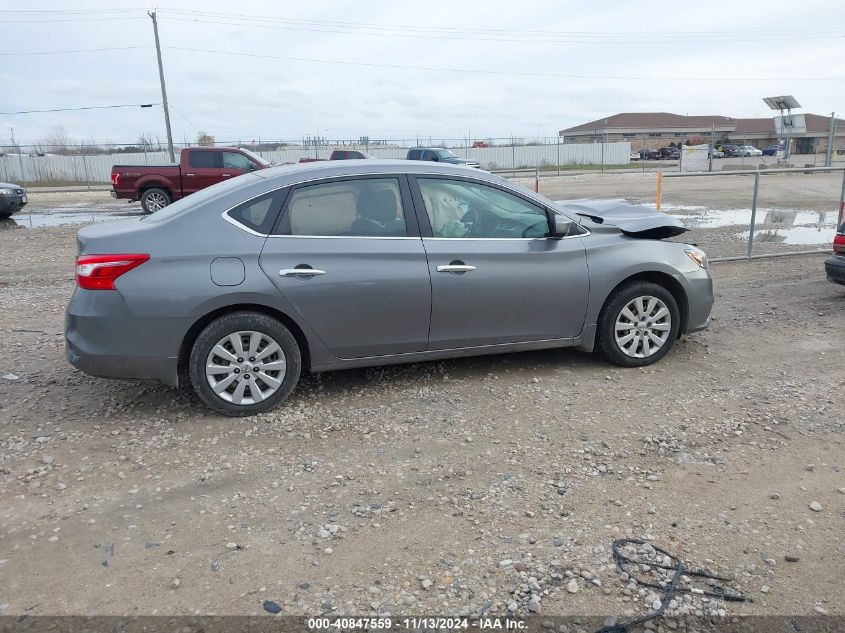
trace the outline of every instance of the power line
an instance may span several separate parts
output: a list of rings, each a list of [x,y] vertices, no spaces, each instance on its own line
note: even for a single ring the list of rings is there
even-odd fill
[[[822,34],[832,32],[843,34],[845,30],[840,27],[829,27],[814,29],[780,29],[753,31],[748,29],[708,31],[675,31],[668,33],[664,31],[655,32],[633,31],[548,31],[536,29],[527,30],[491,28],[449,27],[428,27],[416,25],[406,25],[350,22],[345,21],[298,19],[287,18],[184,9],[160,9],[166,13],[265,22],[278,22],[292,24],[305,24],[349,28],[368,28],[430,32],[475,33],[492,33],[534,35],[551,35],[597,37],[618,36],[658,38],[659,37],[686,38],[691,35],[735,35],[744,39],[760,35]]]
[[[820,78],[799,77],[795,78],[775,77],[771,78],[725,77],[698,77],[694,76],[676,77],[657,77],[606,75],[591,75],[525,72],[515,72],[492,70],[393,64],[360,62],[344,60],[334,60],[281,56],[256,53],[217,50],[175,46],[162,46],[166,49],[193,52],[218,54],[267,59],[315,63],[359,66],[408,70],[416,70],[473,74],[528,77],[579,79],[624,80],[649,81],[841,81],[845,79],[832,77]]]
[[[699,77],[695,76],[671,77],[628,76],[616,75],[595,75],[525,72],[515,72],[496,70],[390,64],[311,58],[306,58],[233,51],[228,51],[164,45],[162,48],[172,50],[226,55],[308,63],[332,64],[394,69],[506,76],[598,80],[679,81],[840,81],[844,78],[830,77]],[[105,52],[154,48],[148,45],[121,47],[109,47],[93,49],[79,49],[44,51],[14,52],[2,52],[0,56],[32,56],[97,52]]]
[[[338,28],[318,28],[319,25],[292,25],[285,23],[269,23],[213,19],[194,17],[177,17],[165,14],[168,20],[191,23],[279,30],[302,32],[326,33],[372,37],[394,37],[420,39],[442,39],[456,41],[484,41],[499,42],[569,44],[637,46],[641,45],[654,46],[655,42],[649,39],[636,40],[630,37],[623,39],[587,39],[577,36],[568,36],[564,38],[530,37],[503,34],[497,37],[461,32],[443,34],[438,32],[414,33],[406,31],[394,32],[379,30],[338,30]],[[768,42],[803,39],[841,38],[843,31],[822,35],[815,33],[753,37],[748,34],[731,38],[713,36],[700,39],[689,38],[663,39],[659,43],[710,44],[736,41],[743,42]]]
[[[56,14],[75,14],[98,13],[132,12],[146,10],[142,7],[136,8],[108,8],[86,9],[60,10],[48,9],[50,10],[1,10],[0,14],[47,14],[51,15]]]
[[[30,56],[58,54],[73,54],[78,53],[101,52],[121,51],[137,49],[149,49],[154,47],[148,45],[139,45],[135,46],[111,47],[84,49],[56,50],[51,51],[7,52],[0,52],[0,56]]]
[[[15,115],[37,113],[46,113],[57,112],[90,110],[123,108],[128,107],[136,107],[147,108],[160,104],[156,103],[147,103],[143,104],[121,104],[115,105],[93,106],[66,108],[61,108],[37,110],[29,110],[10,112],[0,112],[0,115]]]
[[[91,21],[101,22],[99,21],[134,20],[143,19],[143,16],[122,16],[118,17],[104,17],[100,18],[96,17],[88,18],[78,18],[72,17],[68,18],[46,19],[37,20],[29,19],[3,19],[3,24],[12,24],[25,23],[29,24],[46,23],[86,22]]]
[[[706,31],[636,31],[563,31],[532,29],[452,27],[428,27],[417,25],[338,21],[334,20],[296,19],[274,16],[207,11],[191,9],[175,9],[162,7],[157,9],[161,13],[190,16],[200,16],[263,22],[276,22],[290,24],[306,24],[339,28],[366,28],[388,30],[402,30],[414,32],[437,32],[461,34],[486,34],[493,33],[511,35],[537,35],[579,37],[613,37],[618,36],[652,38],[671,38],[684,40],[690,36],[713,36],[726,35],[735,36],[746,40],[753,37],[779,35],[789,36],[798,35],[843,35],[845,29],[838,27],[787,29],[750,30],[746,28],[733,30],[729,29]],[[132,8],[105,8],[62,10],[2,10],[0,14],[25,17],[30,15],[38,16],[128,13],[147,11],[146,6]]]

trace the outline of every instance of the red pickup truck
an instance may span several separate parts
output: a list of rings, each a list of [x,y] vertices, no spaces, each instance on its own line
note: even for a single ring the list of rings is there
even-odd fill
[[[180,161],[177,165],[113,165],[111,173],[112,197],[140,201],[145,213],[153,213],[174,201],[197,191],[227,179],[270,166],[269,162],[246,149],[221,147],[190,147],[181,150]]]

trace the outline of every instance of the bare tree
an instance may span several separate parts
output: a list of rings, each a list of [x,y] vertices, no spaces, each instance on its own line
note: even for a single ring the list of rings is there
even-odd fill
[[[214,136],[211,135],[204,131],[199,131],[197,135],[197,141],[196,141],[199,146],[215,146],[215,141]]]
[[[63,124],[58,124],[43,138],[36,144],[45,152],[60,154],[67,154],[71,153],[71,140]]]
[[[153,137],[151,133],[146,132],[140,135],[138,141],[138,145],[145,151],[153,151],[154,145],[154,141]]]

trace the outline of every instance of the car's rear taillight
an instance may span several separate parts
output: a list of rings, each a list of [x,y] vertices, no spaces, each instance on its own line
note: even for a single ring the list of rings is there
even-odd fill
[[[837,233],[834,238],[833,243],[833,249],[835,253],[841,254],[845,254],[845,234],[841,233]]]
[[[117,186],[120,176],[119,172],[112,172],[111,175],[111,181],[113,186]]]
[[[80,288],[91,290],[115,290],[114,282],[118,277],[149,260],[150,256],[146,254],[112,254],[110,255],[80,255],[76,261],[76,273],[77,283]]]

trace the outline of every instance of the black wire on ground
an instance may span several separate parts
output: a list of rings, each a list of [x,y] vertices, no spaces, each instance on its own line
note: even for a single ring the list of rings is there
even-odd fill
[[[661,590],[664,594],[659,608],[630,621],[600,628],[596,633],[629,633],[633,627],[661,616],[676,593],[688,593],[713,597],[732,602],[742,602],[748,600],[744,595],[719,585],[711,584],[709,589],[702,589],[678,585],[682,575],[726,582],[731,579],[703,571],[686,568],[682,560],[660,547],[639,539],[615,539],[612,545],[613,556],[619,570],[627,573],[640,585]],[[621,551],[621,548],[630,545],[648,545],[656,551],[670,558],[672,565],[655,562],[635,561]],[[635,566],[639,564],[647,564],[651,567],[674,572],[669,583],[660,584],[635,577],[625,565]]]

